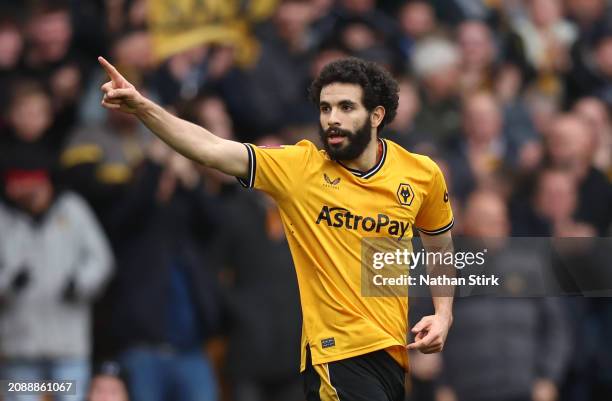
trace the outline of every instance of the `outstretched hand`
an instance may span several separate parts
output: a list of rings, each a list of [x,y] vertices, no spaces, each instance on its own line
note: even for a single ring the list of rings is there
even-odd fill
[[[139,107],[144,103],[144,98],[127,79],[122,76],[112,64],[102,57],[98,57],[98,60],[106,72],[110,80],[101,86],[101,89],[104,94],[101,104],[106,108],[133,114],[137,112]]]
[[[444,346],[448,332],[452,323],[452,319],[441,315],[431,315],[423,317],[413,328],[412,331],[415,335],[415,339],[413,343],[408,344],[407,349],[412,350],[418,350],[426,354],[441,352]]]

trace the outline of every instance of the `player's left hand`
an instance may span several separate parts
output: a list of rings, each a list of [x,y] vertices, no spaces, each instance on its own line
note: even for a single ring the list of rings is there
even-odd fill
[[[415,335],[415,341],[407,346],[407,349],[412,350],[418,350],[426,354],[441,352],[444,346],[448,332],[452,323],[452,317],[449,317],[441,315],[430,315],[422,318],[412,329],[412,331]]]

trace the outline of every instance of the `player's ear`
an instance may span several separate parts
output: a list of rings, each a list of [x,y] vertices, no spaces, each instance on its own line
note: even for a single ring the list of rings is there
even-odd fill
[[[374,108],[374,109],[370,114],[370,120],[372,128],[378,128],[382,122],[384,118],[385,114],[385,110],[383,106],[378,106]]]

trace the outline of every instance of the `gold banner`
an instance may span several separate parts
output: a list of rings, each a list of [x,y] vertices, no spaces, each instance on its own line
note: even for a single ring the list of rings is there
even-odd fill
[[[148,15],[153,44],[154,54],[158,60],[162,60],[172,55],[202,44],[210,43],[230,45],[235,46],[237,62],[242,65],[248,65],[255,61],[258,53],[258,43],[252,35],[250,29],[251,23],[267,18],[273,13],[277,5],[278,0],[150,0],[148,6]]]

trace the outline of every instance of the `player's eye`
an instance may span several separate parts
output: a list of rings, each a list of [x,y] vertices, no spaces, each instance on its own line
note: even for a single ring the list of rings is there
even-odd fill
[[[346,104],[342,106],[342,110],[346,112],[353,110],[353,107],[350,105]]]
[[[321,107],[320,105],[320,111],[324,113],[326,113],[330,111],[330,107],[326,105],[322,105]]]

